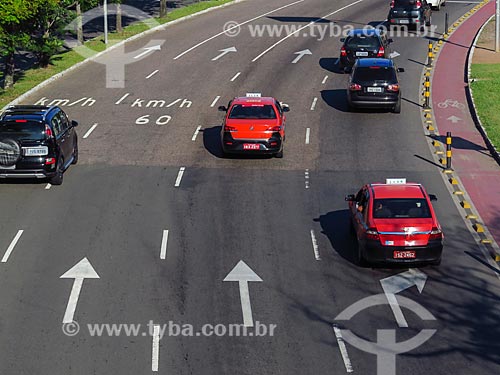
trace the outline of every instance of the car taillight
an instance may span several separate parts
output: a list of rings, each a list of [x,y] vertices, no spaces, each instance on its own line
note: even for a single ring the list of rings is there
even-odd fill
[[[51,138],[53,137],[53,133],[51,129],[48,125],[45,125],[45,133],[46,137]]]
[[[54,158],[46,158],[45,163],[47,165],[52,165],[56,163],[56,159]]]
[[[354,83],[350,85],[349,88],[350,91],[361,91],[362,88],[361,85]]]
[[[379,234],[376,228],[369,228],[366,232],[366,239],[371,240],[379,240]]]
[[[282,127],[280,126],[272,126],[274,127],[270,127],[269,130],[269,131],[278,132],[282,130]]]
[[[383,57],[385,53],[385,51],[384,47],[381,46],[378,51],[377,56],[378,57]]]
[[[29,121],[25,120],[15,120],[16,123],[26,123]]]
[[[347,54],[344,46],[342,46],[341,49],[340,53],[342,57],[343,55],[343,57],[347,56]]]
[[[420,8],[422,4],[421,1],[416,1],[416,7],[419,8]]]
[[[225,125],[224,127],[224,131],[227,132],[235,132],[237,131],[236,127],[232,127],[232,126]]]
[[[397,84],[392,84],[387,86],[387,91],[394,92],[398,92],[399,90],[399,85]]]
[[[439,240],[443,238],[443,234],[441,230],[437,227],[433,227],[430,233],[429,240]]]
[[[394,5],[394,0],[392,0],[390,6],[392,8],[393,8],[395,4]]]

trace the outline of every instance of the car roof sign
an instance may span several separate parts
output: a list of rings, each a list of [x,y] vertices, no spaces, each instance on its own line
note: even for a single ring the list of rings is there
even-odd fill
[[[386,184],[391,185],[397,185],[406,184],[406,178],[389,178],[387,179],[386,180]]]
[[[258,97],[260,98],[262,96],[261,93],[246,93],[246,97]]]

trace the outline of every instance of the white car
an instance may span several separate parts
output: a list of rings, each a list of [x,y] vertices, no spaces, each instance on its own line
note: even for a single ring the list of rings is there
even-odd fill
[[[427,1],[431,7],[432,8],[438,10],[440,10],[441,6],[444,6],[446,0],[427,0]]]

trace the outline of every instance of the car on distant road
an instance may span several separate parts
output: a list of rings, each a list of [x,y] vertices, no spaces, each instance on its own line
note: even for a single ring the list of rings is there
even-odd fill
[[[427,193],[423,186],[417,183],[407,183],[405,179],[387,179],[385,183],[373,183],[364,185],[356,194],[346,196],[345,200],[348,201],[351,224],[358,241],[357,261],[361,264],[366,263],[430,263],[436,265],[440,264],[443,248],[444,235],[435,214],[431,201],[438,200],[435,196]]]
[[[390,9],[388,17],[388,21],[389,26],[398,25],[405,25],[414,27],[417,29],[422,29],[426,26],[431,26],[432,18],[432,12],[430,4],[425,0],[392,0],[390,4]]]
[[[347,99],[350,110],[357,108],[386,108],[390,109],[395,113],[400,113],[401,109],[401,91],[398,72],[403,72],[404,69],[396,67],[394,61],[389,59],[374,58],[376,59],[363,59],[356,62],[350,76],[347,92]]]
[[[221,105],[218,110],[226,113],[222,126],[221,132],[222,148],[224,153],[270,154],[278,158],[282,158],[285,138],[285,133],[286,117],[285,113],[289,111],[289,106],[281,103],[273,97],[264,97],[259,93],[249,93],[243,97],[237,97],[230,101],[227,107]]]
[[[52,185],[62,185],[64,171],[72,164],[76,164],[78,160],[78,141],[75,127],[79,124],[75,121],[70,121],[67,115],[60,107],[54,106],[21,105],[8,107],[0,116],[0,178],[47,178]]]
[[[355,29],[349,32],[345,38],[339,39],[343,44],[340,51],[339,64],[339,68],[345,71],[349,71],[357,59],[368,58],[389,58],[391,53],[390,45],[393,41],[392,39],[388,39],[381,29],[373,28],[364,28],[362,29]]]
[[[445,0],[429,0],[428,2],[432,9],[440,10],[441,6],[445,6],[446,4]]]

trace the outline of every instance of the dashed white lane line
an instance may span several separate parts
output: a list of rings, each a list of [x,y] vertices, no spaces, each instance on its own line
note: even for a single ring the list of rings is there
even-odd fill
[[[192,141],[195,141],[201,129],[201,125],[197,127],[192,137]]]
[[[185,170],[185,167],[181,167],[179,170],[176,181],[174,186],[177,187],[179,187]]]
[[[220,96],[216,96],[212,103],[211,103],[210,107],[215,107],[216,104],[220,98]]]
[[[10,244],[1,261],[2,263],[6,263],[8,260],[16,245],[24,231],[25,230],[18,230],[17,234],[16,235]]]
[[[98,125],[96,122],[95,124],[93,124],[91,128],[87,131],[83,137],[83,139],[84,139],[88,138]]]
[[[306,145],[310,143],[310,129],[309,126],[306,130],[305,145],[306,143]]]
[[[154,71],[147,76],[146,75],[146,79],[149,79],[159,72],[159,70],[156,70]]]
[[[52,185],[49,183],[45,186],[45,190],[47,190],[51,189]]]
[[[305,189],[309,189],[309,169],[306,169],[305,172]]]
[[[296,30],[289,33],[283,38],[279,40],[264,51],[252,60],[253,63],[258,60],[267,53],[286,40],[306,28],[310,27],[316,23],[320,22],[337,13],[341,12],[341,11],[357,4],[364,0],[359,0],[336,10],[320,18],[315,19],[315,20],[310,22],[306,25],[301,27]]]
[[[160,326],[158,325],[153,325],[153,329],[152,348],[152,372],[158,372],[159,366],[159,352],[160,330]]]
[[[115,105],[118,105],[119,104],[124,100],[131,94],[129,93],[127,93],[121,97],[116,103],[115,101]]]
[[[241,75],[241,72],[239,72],[235,74],[230,81],[233,82]]]
[[[165,258],[166,260],[167,248],[168,239],[169,231],[167,230],[163,230],[163,234],[162,238],[160,254],[160,259],[164,260]]]
[[[319,261],[321,260],[320,254],[314,230],[311,230],[310,232],[313,249],[315,257],[316,260]]]
[[[323,84],[325,84],[329,77],[330,76],[326,75],[323,80],[322,83]]]
[[[318,98],[316,96],[313,100],[310,110],[312,111],[316,109],[315,108],[317,103]]]
[[[348,355],[345,343],[342,336],[341,330],[335,325],[333,325],[333,329],[338,343],[339,347],[344,363],[347,372],[350,373],[354,371],[352,367],[352,365]]]
[[[227,33],[231,33],[234,29],[238,30],[242,26],[249,23],[273,13],[305,1],[306,0],[299,0],[292,3],[285,5],[253,18],[238,24],[235,24],[219,33],[214,35],[211,37],[202,41],[190,48],[176,56],[173,60],[176,60],[195,49],[204,44],[218,37]]]

